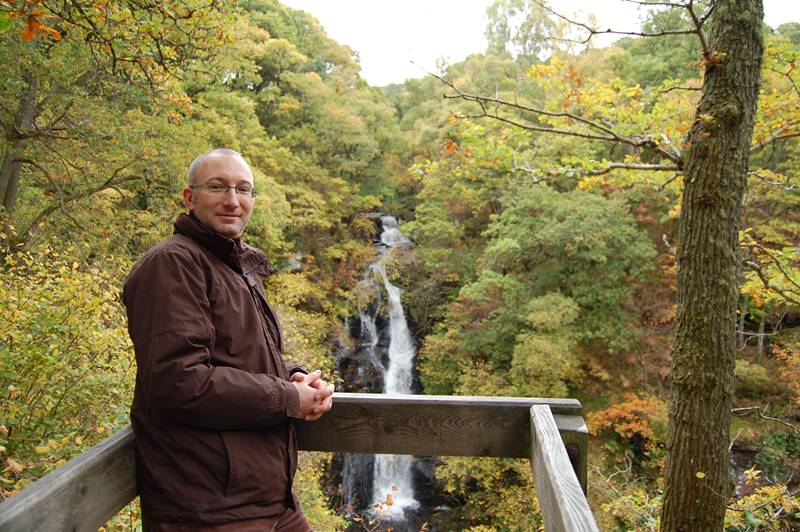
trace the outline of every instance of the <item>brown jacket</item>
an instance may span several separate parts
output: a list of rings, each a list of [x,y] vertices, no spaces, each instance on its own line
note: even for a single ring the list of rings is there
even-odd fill
[[[296,441],[291,418],[299,412],[299,395],[289,380],[291,373],[303,369],[283,362],[281,332],[275,315],[266,300],[262,279],[274,271],[260,251],[222,236],[202,225],[194,216],[183,214],[175,222],[175,236],[150,249],[133,267],[125,284],[123,297],[128,313],[128,326],[136,354],[137,376],[131,415],[136,444],[137,480],[144,512],[154,521],[213,524],[278,514],[295,505],[290,488],[297,463]]]

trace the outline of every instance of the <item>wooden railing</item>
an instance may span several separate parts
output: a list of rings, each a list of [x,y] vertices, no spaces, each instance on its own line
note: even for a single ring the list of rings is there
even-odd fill
[[[546,531],[598,531],[585,496],[587,464],[588,436],[578,400],[487,397],[388,395],[335,393],[333,409],[316,422],[297,422],[299,449],[311,451],[402,454],[425,456],[451,455],[526,458],[530,460]],[[35,531],[94,531],[136,496],[133,437],[130,427],[122,430],[0,504],[0,532]]]

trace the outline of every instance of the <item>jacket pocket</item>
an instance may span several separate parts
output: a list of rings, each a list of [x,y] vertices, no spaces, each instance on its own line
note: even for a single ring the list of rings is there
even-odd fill
[[[289,470],[290,466],[287,445],[287,426],[279,425],[271,429],[228,431],[220,433],[226,450],[228,465],[228,475],[225,492],[230,503],[240,503],[260,501],[265,504],[269,504],[285,500],[289,489]]]
[[[218,432],[218,436],[222,445],[223,450],[225,455],[225,470],[226,472],[223,483],[223,493],[227,498],[229,490],[231,477],[231,465],[230,452],[227,444],[222,432]]]

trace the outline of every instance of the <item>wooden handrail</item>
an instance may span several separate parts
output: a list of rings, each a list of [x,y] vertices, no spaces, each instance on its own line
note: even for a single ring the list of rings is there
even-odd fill
[[[128,427],[117,432],[113,435],[21,491],[0,504],[0,532],[51,531],[56,532],[79,531],[94,532],[137,495],[132,430]]]
[[[588,432],[581,416],[581,404],[575,399],[544,399],[493,397],[427,396],[335,393],[333,409],[318,421],[297,423],[299,449],[310,451],[409,454],[425,456],[453,455],[530,458],[546,530],[593,531],[597,529],[585,498]],[[0,532],[37,530],[58,531],[95,531],[136,496],[133,438],[130,428],[125,428],[0,504]]]

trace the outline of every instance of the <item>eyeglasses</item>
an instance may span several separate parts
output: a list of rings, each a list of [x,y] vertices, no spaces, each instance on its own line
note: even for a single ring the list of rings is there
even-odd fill
[[[243,197],[254,198],[256,195],[256,190],[250,185],[245,184],[239,185],[227,185],[219,183],[209,183],[211,184],[193,185],[188,186],[191,189],[203,189],[210,194],[219,196],[226,195],[230,189],[234,189],[237,195]]]

